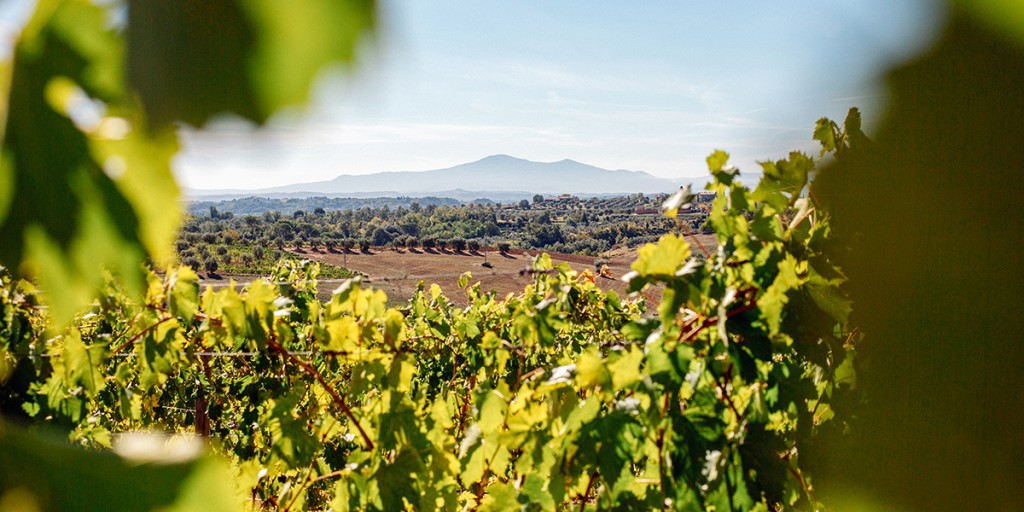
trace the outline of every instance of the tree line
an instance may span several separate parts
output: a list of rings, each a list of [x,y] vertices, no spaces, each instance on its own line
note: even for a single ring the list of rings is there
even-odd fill
[[[176,247],[180,262],[213,272],[219,268],[233,271],[270,266],[284,250],[341,251],[366,251],[382,247],[432,250],[477,251],[486,246],[503,252],[513,249],[531,249],[596,256],[616,246],[632,247],[655,241],[684,222],[692,231],[707,231],[707,212],[698,204],[674,220],[650,213],[658,210],[667,196],[635,194],[623,197],[582,199],[574,197],[549,198],[535,197],[533,202],[502,204],[469,203],[457,205],[411,202],[406,206],[365,207],[333,210],[323,207],[286,213],[278,210],[242,215],[220,209],[224,203],[207,206],[205,213],[188,215],[179,235]]]

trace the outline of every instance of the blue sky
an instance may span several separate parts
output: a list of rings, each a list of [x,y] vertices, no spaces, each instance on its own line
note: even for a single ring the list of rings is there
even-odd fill
[[[381,30],[354,71],[326,73],[319,83],[314,102],[302,112],[284,112],[260,131],[228,118],[201,132],[183,130],[183,150],[173,163],[182,185],[195,188],[255,188],[387,170],[423,170],[445,167],[500,153],[544,162],[569,158],[603,167],[643,170],[665,178],[701,176],[706,172],[704,157],[717,147],[730,152],[740,169],[755,170],[757,160],[782,157],[791,149],[815,150],[809,135],[821,115],[841,119],[850,106],[861,106],[869,125],[879,117],[886,98],[877,78],[884,67],[914,54],[934,36],[942,17],[927,0],[788,0],[784,2],[745,1],[477,0],[380,0]]]

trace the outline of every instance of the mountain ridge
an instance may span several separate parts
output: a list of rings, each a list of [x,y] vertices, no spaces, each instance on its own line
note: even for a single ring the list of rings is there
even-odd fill
[[[454,190],[473,191],[481,197],[532,194],[553,195],[562,194],[595,195],[670,192],[694,179],[674,180],[656,177],[646,172],[623,169],[605,169],[570,159],[553,162],[538,162],[497,153],[474,161],[445,168],[419,171],[386,171],[361,175],[340,175],[329,180],[302,183],[252,190],[188,190],[191,199],[206,199],[212,196],[259,196],[270,197],[282,195],[293,196],[337,196],[341,194],[354,194],[365,197],[369,194],[394,195],[436,195]]]

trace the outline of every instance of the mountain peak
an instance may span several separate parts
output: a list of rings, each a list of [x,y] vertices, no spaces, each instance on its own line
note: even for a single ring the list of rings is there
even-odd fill
[[[494,154],[496,155],[491,155],[478,160],[478,162],[503,162],[520,161],[524,161],[522,159],[505,154]]]

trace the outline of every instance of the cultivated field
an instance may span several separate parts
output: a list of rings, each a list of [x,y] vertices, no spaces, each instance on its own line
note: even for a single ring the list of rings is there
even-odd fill
[[[385,291],[393,302],[404,302],[411,296],[420,280],[426,284],[437,283],[449,298],[460,303],[465,302],[465,295],[457,286],[458,279],[464,272],[471,271],[474,283],[479,282],[483,290],[495,290],[500,296],[521,291],[531,280],[530,275],[522,271],[530,268],[531,259],[540,251],[511,250],[506,255],[490,248],[460,252],[413,249],[374,248],[368,253],[305,252],[297,256],[345,267],[366,274],[371,286]],[[636,255],[635,250],[617,249],[605,255],[611,277],[596,277],[596,283],[604,289],[624,294],[627,285],[619,278],[628,271]],[[568,263],[575,271],[594,270],[595,257],[549,253],[554,263]],[[698,235],[708,251],[714,249],[714,236]],[[660,300],[660,292],[646,293],[649,300]],[[491,263],[491,268],[483,266],[484,261]],[[692,251],[700,251],[694,244]]]

